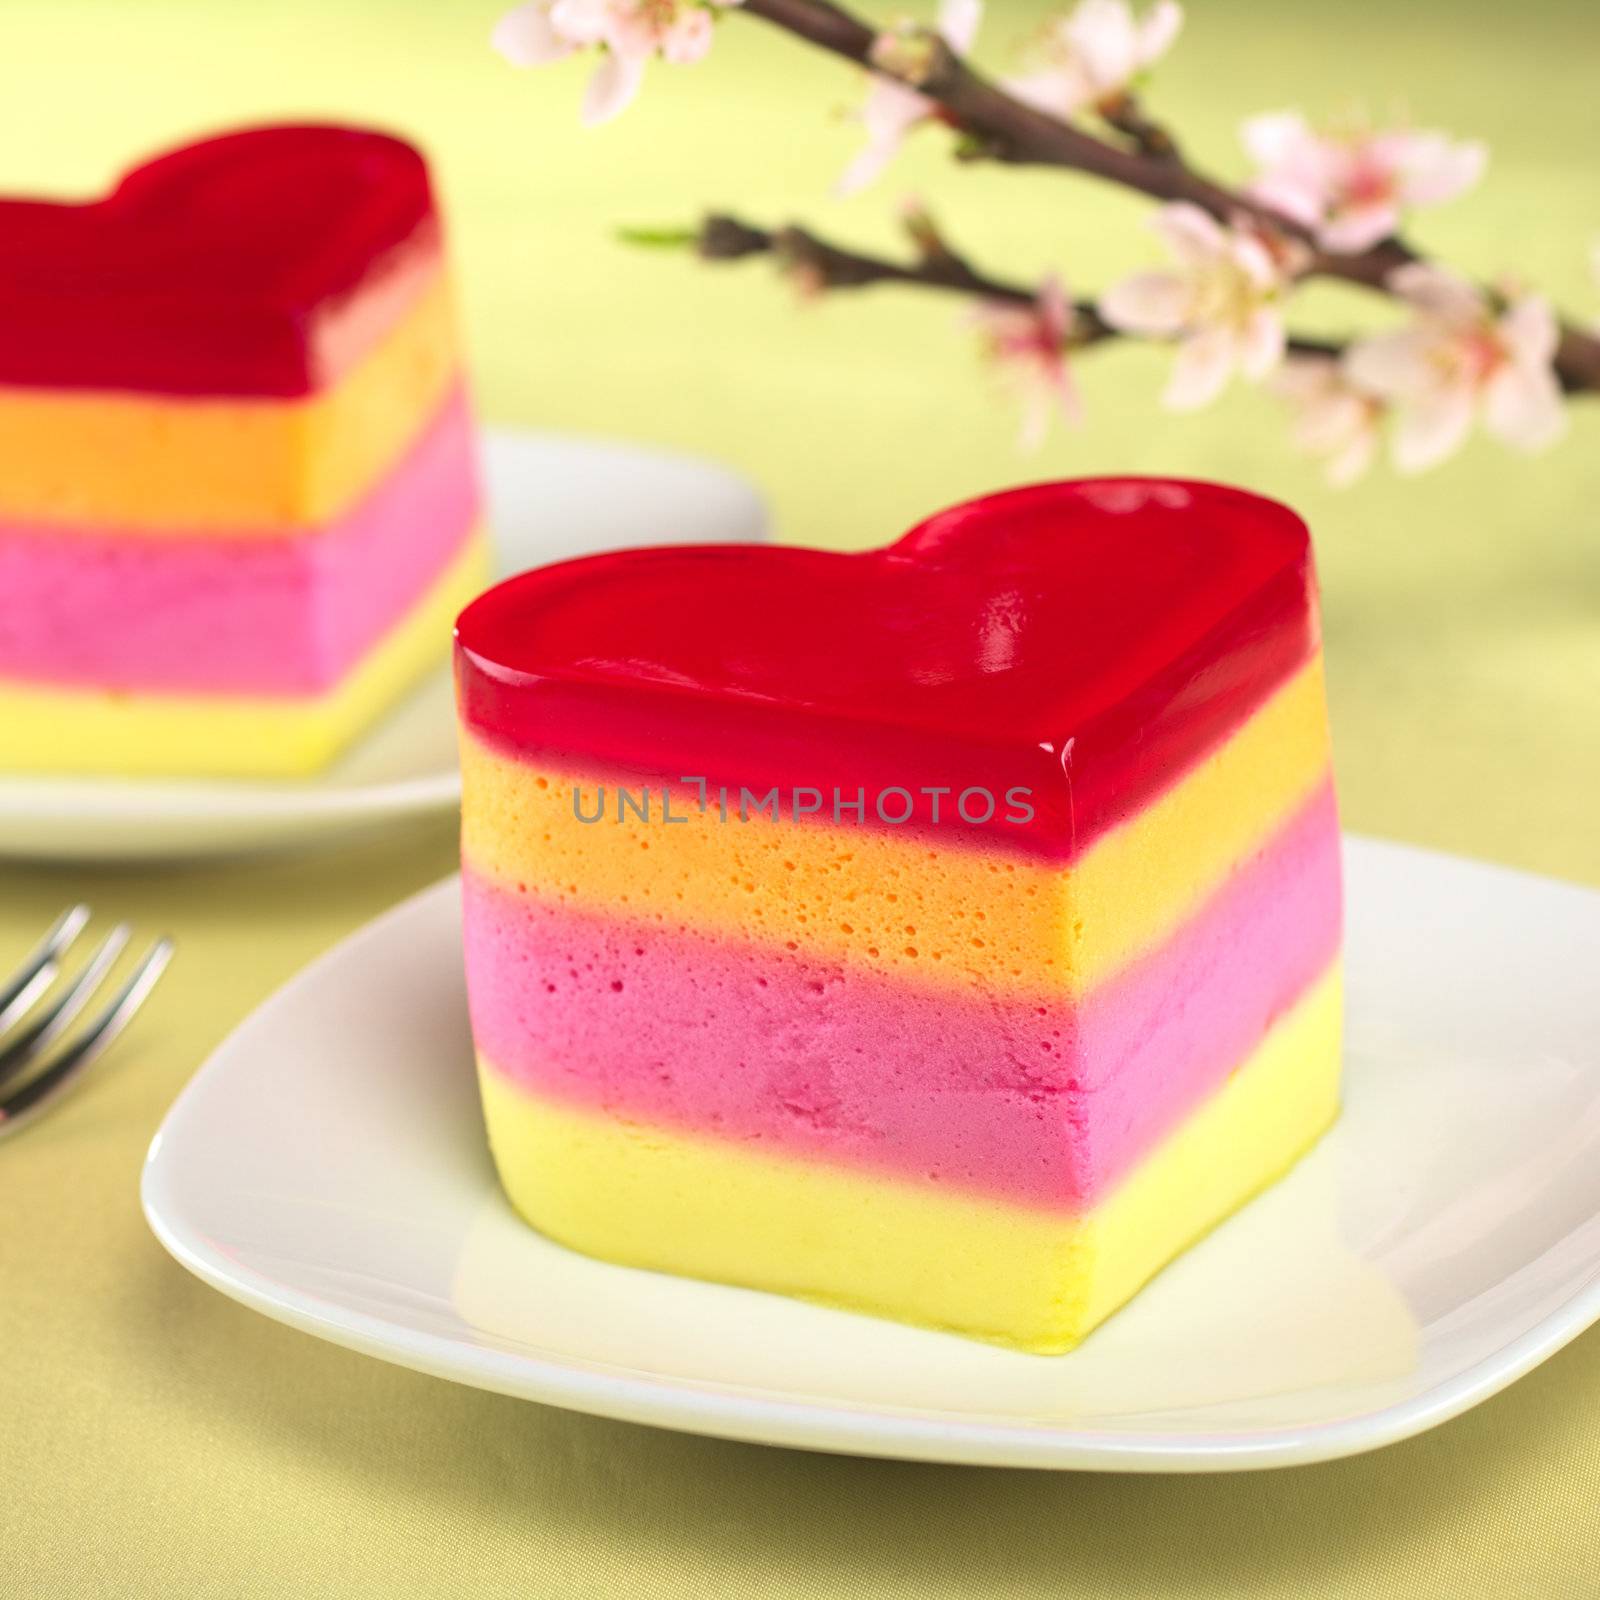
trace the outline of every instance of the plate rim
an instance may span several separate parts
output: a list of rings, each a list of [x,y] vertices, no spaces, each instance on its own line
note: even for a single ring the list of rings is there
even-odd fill
[[[229,1259],[163,1207],[163,1145],[203,1078],[225,1070],[235,1039],[268,1011],[293,1010],[302,990],[368,943],[381,944],[392,927],[458,895],[460,875],[455,872],[410,895],[316,956],[231,1029],[177,1094],[153,1138],[140,1173],[140,1207],[155,1237],[180,1265],[226,1296],[274,1320],[358,1353],[468,1386],[613,1419],[743,1442],[880,1458],[1038,1469],[1181,1473],[1270,1469],[1335,1460],[1397,1443],[1451,1420],[1508,1387],[1600,1320],[1600,1269],[1532,1327],[1461,1371],[1406,1399],[1337,1421],[1253,1430],[1125,1435],[1059,1425],[942,1418],[920,1410],[839,1401],[777,1398],[768,1393],[554,1356],[484,1349],[366,1312],[324,1309],[315,1296]],[[1344,832],[1345,848],[1407,856],[1594,897],[1586,885],[1409,843]],[[608,1271],[643,1271],[601,1262]]]

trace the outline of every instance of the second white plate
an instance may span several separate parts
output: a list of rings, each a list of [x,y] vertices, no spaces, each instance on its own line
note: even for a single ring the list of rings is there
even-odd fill
[[[179,1097],[151,1150],[142,1186],[145,1211],[161,1241],[190,1270],[247,1305],[336,1343],[457,1381],[598,1414],[741,1439],[884,1456],[1042,1467],[1192,1471],[1287,1465],[1353,1454],[1430,1428],[1501,1389],[1600,1317],[1600,1010],[1593,983],[1600,894],[1400,846],[1353,840],[1348,847],[1348,1037],[1345,1111],[1333,1131],[1289,1176],[1191,1250],[1071,1355],[1043,1359],[763,1294],[607,1265],[560,1248],[521,1224],[500,1195],[479,1118],[462,977],[457,883],[444,882],[385,916],[319,961],[242,1025]]]
[[[451,809],[460,799],[450,675],[442,669],[416,690],[327,772],[300,782],[216,782],[0,776],[0,855],[70,860],[195,856],[305,843],[398,817]],[[757,491],[731,471],[699,459],[622,443],[510,430],[490,430],[483,441],[484,465],[498,576],[581,554],[638,544],[738,542],[766,537],[767,515]]]

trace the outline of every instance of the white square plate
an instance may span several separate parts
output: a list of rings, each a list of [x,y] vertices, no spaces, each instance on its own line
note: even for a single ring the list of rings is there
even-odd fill
[[[173,1256],[226,1294],[307,1332],[442,1377],[578,1410],[727,1437],[862,1454],[1040,1467],[1190,1471],[1272,1466],[1334,1458],[1395,1441],[1448,1419],[1512,1382],[1600,1316],[1600,894],[1396,845],[1349,842],[1347,1106],[1338,1126],[1290,1176],[1191,1251],[1071,1355],[1043,1359],[757,1293],[601,1264],[548,1242],[516,1220],[497,1188],[479,1120],[462,981],[456,882],[441,883],[388,914],[325,956],[243,1023],[179,1097],[151,1148],[142,1185],[147,1218]]]

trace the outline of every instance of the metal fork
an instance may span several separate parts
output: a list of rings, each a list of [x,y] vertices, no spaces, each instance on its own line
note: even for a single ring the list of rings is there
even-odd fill
[[[89,908],[79,903],[60,916],[12,979],[0,986],[0,1139],[14,1132],[47,1109],[119,1035],[144,1002],[170,960],[175,945],[166,937],[158,939],[103,1008],[72,1041],[43,1065],[46,1058],[96,994],[132,935],[128,924],[117,924],[57,997],[35,1009],[59,975],[66,954],[90,918]]]

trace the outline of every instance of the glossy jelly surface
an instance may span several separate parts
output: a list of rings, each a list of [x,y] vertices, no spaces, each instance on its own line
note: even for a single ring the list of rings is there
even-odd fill
[[[327,384],[360,351],[347,333],[329,334],[359,290],[399,283],[439,253],[438,229],[426,166],[416,149],[392,136],[347,126],[270,126],[230,133],[171,151],[129,172],[106,197],[85,203],[16,199],[0,201],[0,383],[40,387],[117,389],[188,395],[301,396]]]
[[[766,788],[866,791],[868,799],[890,787],[910,791],[913,826],[933,826],[934,789],[987,789],[998,801],[989,843],[1069,857],[1170,785],[1249,717],[1318,648],[1316,605],[1306,528],[1285,506],[1227,487],[1174,480],[1106,479],[1038,485],[983,498],[933,516],[890,547],[855,555],[788,547],[666,548],[596,556],[519,575],[470,605],[457,624],[457,687],[465,726],[496,749],[563,768]],[[1033,817],[1019,826],[1002,799],[1016,785],[1028,789]]]

